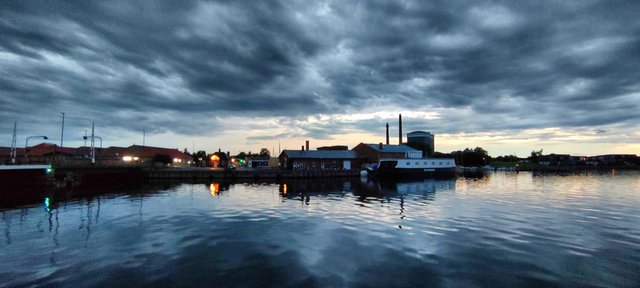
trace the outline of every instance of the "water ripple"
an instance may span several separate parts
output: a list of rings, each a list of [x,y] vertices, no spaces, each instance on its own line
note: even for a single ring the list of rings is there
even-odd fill
[[[484,179],[430,180],[407,183],[381,183],[344,179],[313,180],[273,184],[230,183],[165,185],[132,192],[122,191],[95,197],[55,201],[51,207],[29,206],[0,211],[0,287],[19,286],[201,286],[205,283],[219,283],[223,286],[310,286],[334,286],[565,287],[635,287],[640,281],[640,194],[637,173],[619,175],[539,176],[523,173],[493,173]]]

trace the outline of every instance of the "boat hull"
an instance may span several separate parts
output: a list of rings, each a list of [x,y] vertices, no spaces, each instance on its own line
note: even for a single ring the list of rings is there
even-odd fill
[[[449,178],[456,177],[457,173],[456,168],[436,168],[432,169],[426,168],[394,168],[390,169],[380,169],[373,174],[374,177],[381,179],[405,179],[428,178]]]

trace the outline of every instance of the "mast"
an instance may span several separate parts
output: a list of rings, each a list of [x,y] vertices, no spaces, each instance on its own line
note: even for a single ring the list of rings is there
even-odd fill
[[[16,134],[17,122],[18,121],[14,122],[14,126],[12,140],[11,152],[12,164],[15,164],[16,158]]]
[[[402,117],[400,113],[399,116],[399,145],[401,145],[403,140],[402,131]]]
[[[95,164],[95,147],[94,142],[95,142],[94,138],[95,137],[94,128],[94,121],[92,121],[92,125],[91,140],[91,158],[92,164]]]

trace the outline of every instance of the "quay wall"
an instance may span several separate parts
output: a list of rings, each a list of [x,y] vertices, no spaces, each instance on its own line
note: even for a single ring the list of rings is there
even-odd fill
[[[201,169],[154,169],[144,171],[143,175],[150,179],[191,179],[195,180],[200,179],[258,179],[265,178],[277,179],[300,178],[325,178],[348,177],[355,177],[360,175],[360,170],[279,170],[273,169],[237,170],[223,170]]]

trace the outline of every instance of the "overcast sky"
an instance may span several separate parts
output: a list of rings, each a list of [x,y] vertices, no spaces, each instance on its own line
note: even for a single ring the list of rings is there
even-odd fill
[[[105,146],[140,144],[146,129],[146,145],[204,150],[257,151],[262,147],[299,149],[307,138],[315,146],[343,144],[352,147],[361,142],[384,142],[384,123],[391,123],[392,143],[397,143],[397,116],[403,113],[404,131],[424,130],[436,133],[436,150],[447,152],[467,147],[484,146],[493,156],[515,153],[521,156],[542,148],[547,152],[581,154],[640,153],[640,1],[284,1],[4,1],[0,7],[0,146],[10,146],[14,120],[18,122],[18,144],[31,135],[46,135],[59,145],[62,115],[65,111],[65,146],[78,146],[93,120]]]

